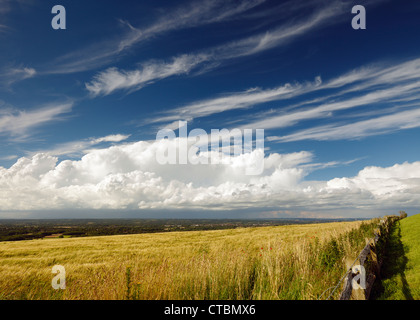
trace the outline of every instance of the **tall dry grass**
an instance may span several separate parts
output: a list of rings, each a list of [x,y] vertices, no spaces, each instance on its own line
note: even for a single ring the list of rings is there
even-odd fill
[[[317,299],[323,291],[336,283],[345,270],[347,260],[354,259],[365,244],[365,238],[370,237],[377,222],[373,221],[365,222],[346,222],[272,227],[245,228],[230,230],[181,232],[83,238],[50,239],[0,243],[0,299],[211,299]],[[52,276],[51,269],[56,263],[66,268],[66,290],[54,290],[51,285]]]

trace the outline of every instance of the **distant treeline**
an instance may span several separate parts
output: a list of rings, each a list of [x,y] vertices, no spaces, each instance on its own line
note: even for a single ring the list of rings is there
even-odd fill
[[[272,226],[296,224],[303,224],[352,220],[356,219],[272,219],[268,220],[264,219],[247,220],[227,219],[56,219],[46,219],[30,220],[0,220],[0,241],[13,241],[38,239],[48,237],[78,237],[133,234],[162,232],[181,231],[206,230],[231,229],[242,227]]]

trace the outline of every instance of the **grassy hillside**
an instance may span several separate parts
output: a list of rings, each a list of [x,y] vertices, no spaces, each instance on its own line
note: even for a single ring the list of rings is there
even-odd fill
[[[76,238],[32,240],[16,242],[0,242],[0,299],[315,299],[328,288],[335,285],[345,270],[347,261],[354,259],[365,244],[365,239],[372,236],[372,232],[378,221],[355,221],[318,224],[234,229],[229,230],[180,232]],[[66,290],[55,290],[51,288],[52,268],[56,263],[66,268]]]
[[[405,218],[396,223],[392,230],[386,249],[386,253],[382,271],[382,280],[376,294],[376,299],[403,300],[420,299],[420,214]]]

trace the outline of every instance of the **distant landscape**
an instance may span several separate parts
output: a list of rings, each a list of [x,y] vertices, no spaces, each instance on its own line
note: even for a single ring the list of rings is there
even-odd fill
[[[0,241],[15,241],[48,238],[64,238],[93,236],[133,234],[178,231],[211,230],[230,229],[242,227],[273,226],[296,224],[324,223],[338,221],[351,221],[356,219],[296,219],[261,219],[249,220],[227,219],[59,219],[39,220],[35,219],[19,220],[0,220]]]

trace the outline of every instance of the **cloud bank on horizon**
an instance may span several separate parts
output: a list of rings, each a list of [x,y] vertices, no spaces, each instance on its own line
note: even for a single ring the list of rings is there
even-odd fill
[[[414,3],[403,7],[398,1],[380,0],[358,3],[343,1],[288,1],[258,0],[224,1],[215,0],[197,1],[188,0],[169,5],[159,2],[133,1],[128,4],[107,0],[99,7],[79,1],[62,1],[69,16],[67,30],[53,30],[50,25],[52,1],[42,2],[0,0],[0,37],[4,48],[0,57],[0,217],[30,217],[41,211],[54,211],[57,217],[70,216],[72,211],[137,212],[203,211],[225,216],[243,210],[255,217],[300,216],[338,217],[369,216],[404,210],[420,210],[420,150],[416,147],[420,131],[420,45],[417,40],[420,7]],[[259,176],[247,176],[244,171],[255,163],[257,150],[239,155],[217,164],[160,165],[156,159],[157,152],[169,142],[154,141],[158,129],[175,127],[179,120],[187,121],[190,129],[265,129],[264,169]],[[353,30],[351,8],[357,4],[365,4],[368,17],[367,30]]]
[[[30,211],[70,209],[113,209],[117,210],[154,209],[202,209],[219,211],[224,210],[242,209],[281,208],[305,211],[315,208],[319,211],[340,208],[350,208],[356,206],[362,210],[386,208],[394,208],[397,202],[409,207],[416,207],[420,205],[418,194],[420,187],[420,162],[397,164],[391,167],[384,168],[372,166],[364,168],[356,176],[347,178],[336,178],[326,181],[308,181],[303,179],[313,168],[313,154],[306,151],[287,154],[270,153],[265,159],[263,174],[256,176],[247,176],[244,171],[255,159],[252,152],[231,158],[216,165],[191,164],[181,165],[161,165],[156,160],[156,154],[163,144],[171,143],[167,140],[148,142],[142,141],[89,151],[79,160],[66,160],[59,162],[56,157],[41,152],[29,158],[21,157],[10,169],[0,168],[1,198],[0,206],[6,211]],[[331,166],[339,165],[334,162]]]

